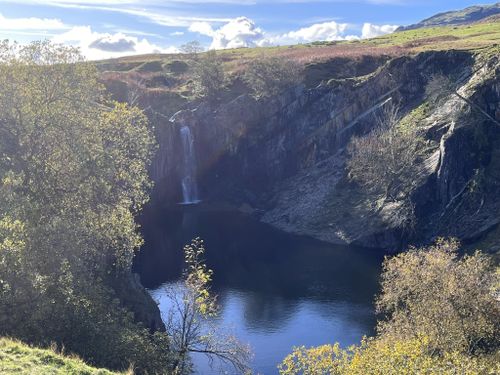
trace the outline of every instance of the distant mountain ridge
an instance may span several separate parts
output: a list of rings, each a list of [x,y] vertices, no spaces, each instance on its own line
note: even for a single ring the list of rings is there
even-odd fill
[[[430,27],[453,25],[460,25],[477,22],[492,16],[499,15],[500,13],[500,2],[489,5],[477,5],[465,8],[465,9],[453,11],[449,11],[437,14],[418,23],[412,25],[399,27],[396,31],[402,31]]]

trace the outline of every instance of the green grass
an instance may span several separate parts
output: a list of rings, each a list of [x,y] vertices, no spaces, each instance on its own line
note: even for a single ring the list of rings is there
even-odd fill
[[[102,375],[125,374],[113,372],[107,370],[90,367],[81,360],[75,357],[69,357],[58,354],[49,349],[40,349],[31,347],[18,341],[5,338],[0,338],[0,374],[5,375],[21,375],[26,374],[35,375]]]
[[[401,119],[398,125],[403,131],[414,128],[419,126],[423,120],[427,117],[432,108],[428,102],[425,101],[411,111],[405,116]]]
[[[470,25],[458,26],[432,27],[398,32],[371,39],[361,40],[360,44],[382,47],[397,46],[409,49],[417,52],[425,50],[472,49],[472,50],[491,46],[495,44],[500,44],[500,22],[493,22],[489,23],[478,23]]]
[[[341,73],[351,67],[357,66],[356,73],[360,77],[371,73],[362,69],[368,66],[367,61],[377,62],[371,71],[376,71],[376,65],[382,66],[384,61],[399,56],[416,54],[425,51],[467,50],[484,56],[500,54],[500,19],[467,25],[423,28],[398,32],[371,39],[351,41],[317,42],[301,45],[234,49],[217,51],[228,77],[232,80],[241,75],[251,61],[263,57],[276,57],[296,62],[304,66],[306,79],[312,86],[332,78],[354,78],[348,74],[344,77]],[[154,91],[155,95],[161,93],[175,94],[182,100],[191,100],[192,90],[190,83],[194,62],[188,55],[178,54],[149,54],[95,62],[102,73],[103,82],[121,81],[126,82],[138,82],[143,80],[146,85],[145,91]],[[170,85],[159,86],[154,82],[166,77],[170,77]]]
[[[410,30],[389,34],[375,38],[355,41],[318,42],[307,44],[288,46],[231,49],[218,51],[227,66],[232,68],[237,61],[248,60],[262,56],[283,56],[302,59],[304,55],[318,55],[325,58],[335,57],[336,53],[349,56],[354,50],[362,54],[373,54],[377,52],[377,48],[387,48],[396,47],[403,53],[419,52],[425,50],[472,49],[478,49],[500,44],[500,22],[490,22],[459,26],[434,27]],[[126,69],[132,69],[142,63],[149,63],[157,67],[160,63],[167,64],[177,60],[185,60],[187,56],[180,54],[163,55],[159,54],[149,54],[151,55],[131,56],[96,63],[104,70],[124,71]],[[324,53],[331,50],[331,53]]]

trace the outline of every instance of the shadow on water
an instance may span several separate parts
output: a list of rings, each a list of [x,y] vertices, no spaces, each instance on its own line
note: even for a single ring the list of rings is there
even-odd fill
[[[160,303],[160,309],[167,309],[168,304],[164,299],[162,286],[176,282],[181,275],[183,263],[182,246],[195,237],[203,237],[206,247],[206,259],[208,266],[214,270],[213,291],[217,293],[222,310],[220,320],[221,324],[231,326],[240,339],[253,347],[255,356],[253,364],[254,369],[266,374],[277,373],[276,366],[294,345],[319,345],[337,341],[344,345],[357,344],[363,335],[372,335],[375,322],[373,299],[378,290],[378,281],[383,254],[376,251],[328,244],[308,238],[287,234],[236,212],[204,210],[202,206],[182,206],[174,210],[147,213],[142,222],[145,245],[135,261],[135,271],[139,273],[143,284]],[[198,374],[212,374],[203,360],[194,358]]]

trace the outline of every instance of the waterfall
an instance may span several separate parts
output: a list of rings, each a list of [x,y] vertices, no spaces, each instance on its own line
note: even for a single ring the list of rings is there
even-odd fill
[[[196,177],[196,161],[194,145],[194,140],[190,128],[187,126],[181,126],[180,132],[183,150],[183,160],[182,179],[181,183],[182,187],[183,200],[182,204],[194,204],[199,202],[198,195],[198,191]]]

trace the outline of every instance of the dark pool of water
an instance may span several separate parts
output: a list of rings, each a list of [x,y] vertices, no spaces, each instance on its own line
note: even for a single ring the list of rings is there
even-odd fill
[[[136,260],[135,269],[141,276],[142,283],[159,302],[161,311],[168,310],[169,303],[164,291],[164,286],[173,284],[180,279],[183,263],[182,246],[198,235],[205,240],[207,265],[214,270],[213,290],[217,294],[222,310],[217,323],[230,327],[240,340],[251,345],[254,355],[252,367],[257,374],[277,374],[276,367],[295,345],[310,346],[338,342],[345,346],[359,342],[363,335],[373,334],[375,322],[373,299],[378,290],[380,267],[383,257],[382,253],[376,251],[328,244],[307,238],[283,233],[246,216],[234,212],[206,210],[199,206],[184,206],[172,211],[148,213],[143,221],[144,247]],[[218,374],[217,369],[211,370],[205,357],[193,357],[197,374]]]

